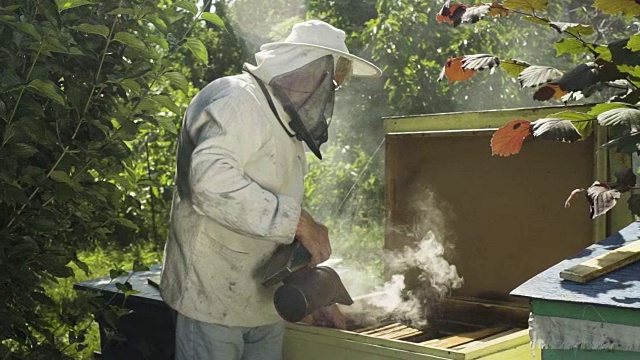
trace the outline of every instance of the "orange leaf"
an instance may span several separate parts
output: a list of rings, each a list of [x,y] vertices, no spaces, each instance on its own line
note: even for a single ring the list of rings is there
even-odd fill
[[[497,2],[493,2],[490,6],[490,8],[488,14],[489,16],[498,17],[507,16],[511,14],[511,10],[508,9],[503,6],[503,4]]]
[[[533,99],[540,101],[550,100],[551,98],[560,99],[569,92],[561,89],[559,85],[555,84],[548,84],[541,87],[534,93]]]
[[[445,63],[438,79],[440,81],[446,76],[449,84],[455,81],[462,81],[466,80],[470,78],[475,74],[476,70],[466,69],[462,68],[464,56],[453,58],[449,58]]]
[[[438,23],[447,22],[451,24],[458,25],[461,21],[462,13],[463,15],[468,5],[458,4],[450,5],[450,0],[445,2],[445,3],[441,9],[437,14],[436,19]]]
[[[513,120],[497,130],[493,135],[491,141],[492,155],[509,156],[517,153],[521,150],[524,140],[531,135],[531,125],[530,121],[524,120]]]

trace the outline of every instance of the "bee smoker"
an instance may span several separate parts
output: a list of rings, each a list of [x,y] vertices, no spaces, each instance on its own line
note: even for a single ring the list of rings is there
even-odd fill
[[[297,322],[320,308],[336,303],[351,305],[353,301],[343,284],[338,274],[331,268],[326,266],[308,267],[311,255],[297,239],[290,244],[278,248],[272,257],[267,263],[262,283],[263,286],[268,287],[281,283],[274,295],[274,305],[279,315],[285,320],[291,322]]]

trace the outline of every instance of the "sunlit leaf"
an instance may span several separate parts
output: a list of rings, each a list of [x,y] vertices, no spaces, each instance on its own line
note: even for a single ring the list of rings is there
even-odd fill
[[[195,3],[194,2],[186,1],[177,1],[172,4],[172,6],[176,7],[181,8],[190,12],[195,15],[198,13],[198,9]]]
[[[596,119],[595,115],[574,111],[565,111],[549,115],[550,118],[557,118],[562,119],[569,120],[581,135],[582,139],[586,139],[593,132],[594,128],[594,123]]]
[[[548,1],[546,0],[507,0],[502,4],[507,8],[513,10],[521,10],[529,12],[529,11],[538,10],[543,11],[541,10],[546,10],[547,5]]]
[[[550,22],[549,24],[553,27],[560,32],[566,32],[573,35],[578,36],[592,35],[595,31],[592,26],[577,23],[557,22]]]
[[[60,12],[61,11],[66,10],[72,8],[80,6],[92,4],[92,2],[85,0],[55,0],[56,4]]]
[[[565,142],[574,142],[582,138],[581,134],[569,120],[556,118],[542,118],[531,123],[533,132],[533,136],[545,140],[549,140]]]
[[[148,266],[144,265],[141,260],[137,259],[133,262],[133,271],[136,272],[148,271],[150,270]]]
[[[604,214],[613,208],[616,204],[621,195],[619,191],[615,189],[611,189],[607,184],[596,180],[587,190],[587,199],[590,205],[590,215],[592,219]]]
[[[163,77],[168,80],[171,85],[175,87],[181,91],[186,95],[188,95],[188,82],[185,76],[181,72],[173,71],[163,73]]]
[[[500,61],[500,67],[504,69],[508,74],[514,77],[518,77],[521,72],[532,65],[527,62],[516,59],[505,59]]]
[[[53,100],[64,106],[65,105],[65,101],[58,87],[52,82],[48,80],[34,79],[29,84],[26,88],[36,90],[36,92]]]
[[[588,113],[589,115],[594,117],[599,115],[600,114],[609,110],[620,108],[627,108],[632,105],[629,104],[616,102],[611,102],[613,103],[601,103],[596,105],[592,107]]]
[[[122,217],[115,218],[115,220],[118,224],[119,224],[131,229],[138,230],[138,226],[132,221],[126,218]]]
[[[518,79],[521,87],[535,87],[557,80],[562,77],[564,73],[561,71],[552,67],[545,66],[531,65],[525,69],[518,75]]]
[[[96,25],[84,23],[82,24],[71,27],[72,29],[83,32],[87,33],[96,34],[102,36],[106,38],[109,34],[109,32],[110,32],[108,27],[104,25]]]
[[[547,18],[538,17],[532,16],[522,16],[521,19],[526,21],[540,25],[548,26],[550,22],[551,21]]]
[[[490,4],[481,4],[483,5],[473,6],[467,7],[462,15],[461,20],[462,23],[475,23],[477,22],[488,14],[490,10]]]
[[[202,41],[193,37],[189,37],[186,41],[183,46],[190,50],[196,57],[206,64],[208,63],[208,52],[205,46]]]
[[[214,13],[207,12],[203,12],[201,16],[201,18],[209,22],[214,25],[218,26],[218,27],[226,30],[226,27],[223,20],[220,17],[220,16]]]
[[[635,108],[621,107],[622,108],[617,108],[603,112],[597,116],[598,122],[601,126],[613,126],[621,124],[631,124],[640,125],[640,110]]]
[[[462,81],[466,80],[470,78],[475,74],[475,70],[467,70],[462,67],[462,61],[464,57],[460,56],[461,57],[447,59],[438,79],[439,82],[446,76],[449,84],[456,81]]]
[[[518,153],[521,149],[525,139],[532,135],[530,122],[526,120],[513,120],[497,130],[492,136],[491,141],[492,155],[509,156]]]
[[[465,70],[477,70],[492,69],[492,70],[500,64],[500,60],[496,57],[492,55],[488,54],[475,54],[471,55],[463,56],[462,63],[461,67]]]
[[[584,53],[589,51],[589,48],[582,43],[582,42],[575,38],[566,38],[558,41],[554,44],[554,48],[555,46],[557,53],[557,57],[565,53],[574,54],[579,54]]]
[[[505,8],[503,4],[497,2],[493,2],[490,6],[489,14],[487,15],[494,17],[501,17],[510,15],[512,13],[510,9]]]
[[[636,34],[632,36],[631,37],[627,43],[627,48],[635,52],[640,51],[640,34]]]
[[[604,45],[599,45],[601,46],[597,46],[594,50],[598,55],[598,60],[602,60],[610,62],[612,59],[612,55],[611,51],[608,46]]]
[[[640,5],[634,0],[595,0],[593,7],[597,8],[608,14],[615,15],[621,13],[627,16],[636,16],[640,15]]]

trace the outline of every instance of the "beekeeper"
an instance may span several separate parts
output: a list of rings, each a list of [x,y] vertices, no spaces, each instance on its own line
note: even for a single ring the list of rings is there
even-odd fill
[[[265,44],[256,55],[257,67],[246,63],[242,74],[217,79],[201,90],[192,101],[183,120],[178,149],[176,188],[172,207],[169,236],[165,249],[161,285],[163,300],[178,313],[176,327],[176,359],[266,360],[280,359],[284,327],[272,303],[274,289],[262,288],[260,268],[279,246],[291,243],[295,236],[311,252],[313,265],[328,260],[331,250],[327,229],[301,208],[304,190],[303,183],[306,168],[304,144],[320,159],[320,145],[327,141],[327,132],[334,105],[334,93],[349,76],[380,76],[380,68],[347,52],[344,32],[322,21],[312,20],[295,25],[285,41]]]

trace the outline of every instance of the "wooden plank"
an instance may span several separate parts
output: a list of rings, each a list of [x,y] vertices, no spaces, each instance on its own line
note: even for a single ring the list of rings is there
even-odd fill
[[[480,339],[474,340],[474,341],[457,346],[453,347],[453,349],[460,350],[473,347],[479,346],[487,343],[492,341],[496,339],[500,339],[508,335],[521,331],[523,329],[517,328],[509,328],[509,329]]]
[[[358,332],[361,334],[365,335],[369,335],[382,331],[400,326],[404,326],[403,324],[397,323],[393,323],[388,325],[379,327],[369,330],[362,332]]]
[[[507,335],[497,334],[501,336],[494,335],[491,340],[485,339],[479,343],[471,345],[472,344],[467,344],[464,349],[456,350],[465,354],[465,359],[472,359],[481,358],[487,355],[516,347],[525,344],[529,345],[529,330],[527,329],[520,330],[514,329],[504,333]]]
[[[386,326],[393,324],[397,324],[398,323],[388,322],[384,322],[382,323],[376,324],[368,326],[358,329],[353,330],[353,332],[361,333],[373,330]]]
[[[422,334],[422,331],[413,328],[407,327],[409,328],[403,329],[403,330],[379,336],[380,338],[389,339],[400,339],[417,335]]]
[[[580,283],[585,283],[598,277],[623,267],[636,261],[640,260],[640,241],[634,241],[634,242],[590,259],[572,267],[565,269],[560,274],[560,278]]]
[[[393,328],[388,329],[381,331],[369,334],[370,336],[374,336],[378,337],[389,334],[394,333],[407,329],[408,327],[404,325],[400,325],[400,326]]]
[[[525,327],[528,323],[529,313],[529,307],[509,305],[502,303],[481,302],[468,299],[450,298],[442,299],[441,305],[436,311],[438,319],[443,319],[450,322],[455,321],[472,325],[480,325],[482,328],[499,326],[504,324],[508,324]]]
[[[426,345],[436,347],[445,348],[449,348],[472,342],[473,341],[481,339],[503,332],[510,328],[506,326],[500,326],[498,327],[492,327],[460,334],[448,337],[441,339],[435,339],[427,341],[420,343],[422,345]]]

